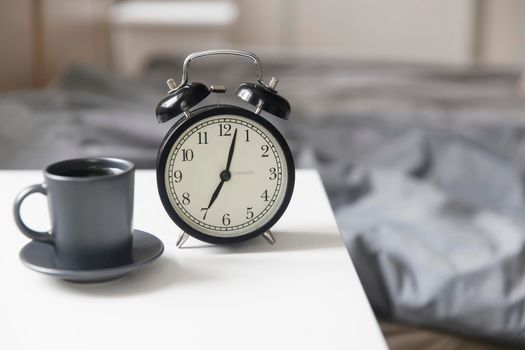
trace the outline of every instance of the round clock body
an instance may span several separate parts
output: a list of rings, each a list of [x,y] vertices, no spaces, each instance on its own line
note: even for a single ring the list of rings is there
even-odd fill
[[[194,111],[189,119],[171,129],[163,140],[157,160],[157,183],[160,196],[165,209],[173,221],[186,233],[202,241],[217,244],[233,243],[256,237],[272,227],[282,215],[288,206],[294,188],[295,172],[293,160],[289,147],[278,130],[262,117],[242,108],[226,105],[204,107]]]

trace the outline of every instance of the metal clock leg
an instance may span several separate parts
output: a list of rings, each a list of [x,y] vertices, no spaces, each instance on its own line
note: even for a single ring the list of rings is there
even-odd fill
[[[177,241],[176,244],[178,248],[181,248],[186,241],[188,239],[189,235],[183,231],[181,231]]]
[[[263,234],[262,236],[267,240],[269,244],[273,245],[275,242],[276,241],[271,231],[269,230],[264,233]]]

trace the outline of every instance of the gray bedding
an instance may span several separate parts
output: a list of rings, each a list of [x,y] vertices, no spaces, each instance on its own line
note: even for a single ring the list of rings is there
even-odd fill
[[[337,62],[332,60],[289,58],[285,61],[262,56],[266,73],[278,76],[281,81],[280,89],[292,104],[292,120],[278,125],[290,141],[298,167],[314,167],[320,170],[344,238],[375,312],[392,319],[431,326],[466,334],[525,344],[525,230],[524,226],[525,102],[519,95],[516,72],[448,69],[438,67]],[[142,168],[153,167],[158,146],[169,125],[157,125],[153,115],[155,103],[165,92],[163,80],[169,76],[180,77],[179,61],[159,60],[150,66],[143,78],[132,81],[86,68],[74,68],[59,80],[56,87],[45,91],[12,93],[0,96],[0,168],[40,168],[57,159],[90,155],[107,155],[128,158]],[[231,88],[252,78],[252,66],[213,63],[195,67],[198,72],[191,78],[209,83],[225,83]]]

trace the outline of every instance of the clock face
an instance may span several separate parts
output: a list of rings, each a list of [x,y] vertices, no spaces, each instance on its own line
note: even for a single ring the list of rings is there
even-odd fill
[[[170,206],[189,231],[220,238],[240,237],[260,230],[281,215],[291,196],[290,177],[291,155],[277,139],[282,137],[268,122],[264,121],[265,126],[256,120],[263,118],[223,113],[197,119],[181,126],[181,131],[177,133],[166,157],[163,177],[165,193],[168,197]]]

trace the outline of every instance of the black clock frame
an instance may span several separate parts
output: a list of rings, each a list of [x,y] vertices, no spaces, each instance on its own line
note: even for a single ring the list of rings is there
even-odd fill
[[[191,112],[192,117],[180,123],[176,123],[167,133],[162,142],[159,151],[156,164],[157,174],[157,185],[160,198],[166,211],[175,224],[185,232],[193,237],[202,241],[214,244],[227,244],[239,242],[251,239],[261,235],[272,227],[281,217],[287,208],[289,204],[294,188],[295,182],[295,168],[291,151],[287,143],[281,133],[269,122],[264,118],[246,109],[231,105],[215,105],[200,108]],[[287,185],[282,203],[272,218],[265,224],[259,228],[251,232],[239,236],[231,237],[218,237],[203,233],[190,226],[180,217],[172,206],[165,185],[165,172],[169,154],[175,142],[184,132],[203,119],[219,115],[236,115],[250,119],[253,123],[262,125],[267,130],[274,136],[282,150],[287,163],[288,180]]]

